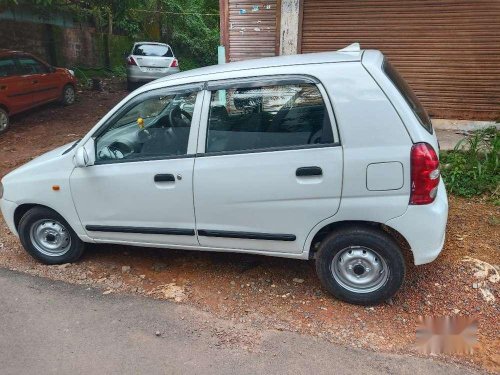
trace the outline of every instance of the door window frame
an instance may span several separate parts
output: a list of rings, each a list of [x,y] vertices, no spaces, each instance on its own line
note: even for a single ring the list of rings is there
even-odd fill
[[[97,147],[94,147],[94,154],[92,157],[95,161],[94,166],[121,163],[130,163],[163,160],[187,158],[194,158],[196,154],[198,133],[200,124],[202,106],[204,97],[203,84],[189,84],[187,85],[171,86],[153,89],[139,93],[131,98],[124,104],[117,109],[91,136],[94,145],[97,145],[97,138],[112,126],[125,114],[135,106],[144,101],[152,97],[160,95],[164,96],[187,93],[193,93],[197,92],[190,128],[187,151],[185,155],[166,155],[150,156],[141,158],[109,160],[97,160]]]
[[[203,157],[270,152],[294,150],[309,149],[341,146],[340,138],[335,114],[329,97],[320,80],[313,76],[307,75],[274,75],[260,76],[248,78],[234,78],[226,80],[222,80],[206,81],[199,129],[198,144],[196,156]],[[206,152],[206,148],[212,92],[223,89],[261,87],[267,86],[292,85],[295,84],[314,84],[319,90],[327,111],[332,129],[333,139],[333,143],[284,146],[243,150],[210,152]]]

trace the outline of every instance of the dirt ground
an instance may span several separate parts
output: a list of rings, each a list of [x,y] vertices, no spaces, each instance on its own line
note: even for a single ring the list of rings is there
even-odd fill
[[[499,270],[500,220],[500,208],[479,200],[467,200],[450,196],[450,212],[446,243],[443,252],[434,263],[418,267],[412,266],[408,255],[407,278],[402,290],[390,301],[383,305],[367,308],[346,304],[333,298],[323,290],[315,274],[312,262],[236,254],[205,253],[104,245],[91,245],[77,265],[45,266],[37,263],[24,252],[17,238],[9,232],[4,222],[0,221],[0,266],[50,278],[101,288],[104,294],[115,293],[136,293],[192,305],[223,318],[258,328],[263,327],[316,335],[347,346],[367,348],[379,351],[418,354],[415,344],[415,331],[419,316],[432,316],[457,315],[478,318],[478,343],[473,355],[439,355],[442,360],[460,362],[494,372],[500,370]],[[115,104],[127,94],[120,87],[109,84],[105,92],[79,92],[78,102],[72,107],[63,108],[56,105],[49,105],[12,119],[12,129],[0,138],[0,177],[34,157],[57,146],[80,138]],[[251,350],[251,339],[246,346]]]

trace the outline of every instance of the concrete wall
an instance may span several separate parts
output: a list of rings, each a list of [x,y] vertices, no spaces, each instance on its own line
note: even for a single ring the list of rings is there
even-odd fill
[[[28,52],[40,57],[50,63],[58,66],[103,67],[107,64],[106,51],[106,40],[108,36],[104,34],[96,33],[93,28],[83,27],[68,28],[52,25],[37,23],[2,20],[0,24],[0,48],[19,50]],[[130,50],[133,43],[132,39],[126,36],[111,35],[109,39],[109,62],[111,66],[123,65],[123,51]]]
[[[302,0],[281,0],[280,29],[280,46],[279,55],[291,55],[299,53],[299,46],[300,24]]]

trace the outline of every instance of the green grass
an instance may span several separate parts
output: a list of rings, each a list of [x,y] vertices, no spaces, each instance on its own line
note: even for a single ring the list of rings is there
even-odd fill
[[[442,175],[448,190],[452,194],[460,196],[469,197],[484,195],[493,200],[495,204],[500,204],[500,174],[499,165],[500,143],[500,132],[494,127],[477,131],[457,144],[454,150],[450,151],[442,151],[441,156]]]
[[[91,83],[91,79],[97,77],[101,78],[122,77],[122,78],[126,77],[126,70],[125,66],[117,66],[111,69],[103,68],[92,68],[74,67],[75,74],[77,78],[79,83],[85,87],[89,87]]]

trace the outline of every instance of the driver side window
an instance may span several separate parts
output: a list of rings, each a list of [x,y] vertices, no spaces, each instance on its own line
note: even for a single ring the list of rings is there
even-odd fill
[[[187,154],[188,141],[197,92],[192,92],[166,95],[157,91],[143,94],[138,97],[121,112],[111,120],[105,131],[98,135],[96,139],[96,162],[128,161],[139,160],[158,159],[183,155]]]

